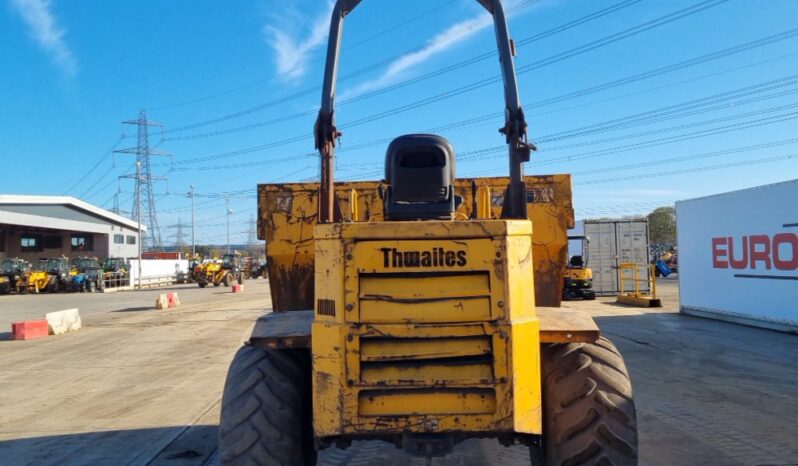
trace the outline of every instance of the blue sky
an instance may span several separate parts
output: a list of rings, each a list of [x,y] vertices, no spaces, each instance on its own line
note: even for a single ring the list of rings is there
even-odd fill
[[[152,142],[174,156],[155,160],[155,172],[169,180],[156,186],[163,238],[175,232],[164,227],[191,218],[185,193],[194,183],[198,196],[198,241],[224,242],[225,206],[218,193],[231,192],[233,242],[245,241],[250,217],[256,213],[255,188],[258,183],[312,180],[318,175],[311,134],[319,97],[330,5],[322,0],[223,2],[191,0],[120,2],[0,0],[0,158],[6,167],[0,193],[69,194],[110,209],[116,194],[123,212],[131,210],[133,183],[116,177],[133,172],[133,156],[103,154],[135,145],[134,131],[121,125],[146,108],[148,117],[165,125],[164,140],[156,130]],[[511,33],[518,44],[519,92],[526,109],[530,137],[540,147],[526,173],[574,173],[575,204],[578,218],[644,213],[675,200],[792,179],[798,171],[798,33],[798,3],[793,0],[666,1],[644,0],[515,0],[507,3]],[[496,50],[492,27],[474,0],[365,1],[346,19],[336,120],[344,132],[337,168],[338,179],[379,179],[388,138],[438,128],[459,153],[459,176],[503,175],[508,168],[499,128],[503,103],[496,56],[465,62]],[[412,111],[394,110],[416,102]]]

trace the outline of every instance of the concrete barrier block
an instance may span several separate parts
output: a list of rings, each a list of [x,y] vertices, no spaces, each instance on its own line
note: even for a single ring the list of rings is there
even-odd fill
[[[44,338],[48,336],[48,324],[46,320],[40,320],[25,321],[12,323],[12,332],[14,340],[27,340],[39,338]]]
[[[169,305],[168,299],[166,293],[160,293],[156,299],[155,304],[155,308],[159,310],[166,309],[168,309]]]
[[[235,293],[243,292],[244,290],[244,286],[241,284],[236,284],[232,285],[232,292]]]
[[[174,308],[180,305],[180,300],[179,302],[178,294],[175,292],[169,292],[171,293],[167,293],[167,299],[168,307],[170,308]]]
[[[81,317],[80,317],[78,308],[76,308],[52,312],[45,314],[45,319],[48,325],[50,335],[59,335],[71,331],[75,331],[80,329],[82,325]]]

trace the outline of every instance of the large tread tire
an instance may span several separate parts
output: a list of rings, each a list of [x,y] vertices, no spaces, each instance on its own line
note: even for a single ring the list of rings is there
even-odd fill
[[[595,344],[578,343],[542,345],[544,428],[543,452],[546,465],[580,465],[627,466],[637,465],[638,447],[636,415],[631,382],[621,355],[609,339],[601,337]]]
[[[285,351],[244,346],[236,354],[228,372],[223,396],[219,434],[220,461],[223,466],[256,465],[307,466],[316,464],[316,452],[313,444],[310,355],[307,351],[297,350]]]
[[[231,274],[227,273],[229,274],[225,274],[222,280],[222,284],[226,287],[229,287],[231,284]]]

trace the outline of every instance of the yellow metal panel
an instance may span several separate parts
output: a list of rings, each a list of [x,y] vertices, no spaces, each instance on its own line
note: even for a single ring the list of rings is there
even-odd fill
[[[312,355],[313,379],[312,383],[313,397],[313,420],[315,433],[320,436],[330,436],[342,434],[342,417],[344,408],[345,398],[353,396],[352,392],[345,389],[346,378],[344,360],[345,329],[333,323],[321,322],[314,322],[312,326]]]
[[[259,185],[258,206],[259,210],[258,229],[259,238],[266,240],[269,269],[269,284],[275,311],[309,309],[313,308],[313,226],[316,222],[318,205],[318,183],[289,183],[281,184]],[[528,193],[528,214],[535,227],[532,234],[537,304],[547,306],[560,306],[562,279],[567,258],[567,229],[573,227],[574,221],[571,200],[571,179],[569,175],[525,176]],[[378,193],[379,181],[361,182],[336,183],[336,191],[341,212],[347,217],[351,211],[351,189],[356,190],[357,220],[364,222],[383,222],[383,203]],[[458,218],[470,217],[473,201],[472,183],[477,185],[477,191],[486,192],[485,187],[490,190],[493,207],[493,216],[497,218],[508,182],[506,177],[463,179],[455,180],[455,193],[464,199],[458,211]]]
[[[382,277],[378,274],[361,276],[360,281],[360,298],[387,296],[393,299],[405,300],[409,299],[453,297],[467,297],[488,296],[490,292],[490,278],[487,272],[475,274],[463,274],[455,276],[429,276],[421,278],[416,275]],[[422,285],[418,280],[423,280],[423,288]]]
[[[504,253],[505,281],[507,301],[504,305],[510,307],[506,310],[511,320],[528,316],[534,316],[535,302],[534,282],[533,275],[531,238],[525,235],[520,236],[511,236],[506,238],[506,247]]]
[[[445,362],[433,363],[425,361],[414,361],[399,363],[369,363],[361,366],[361,381],[368,384],[389,384],[396,385],[423,382],[428,385],[437,385],[453,381],[481,381],[488,384],[493,378],[493,369],[490,361],[476,362]]]
[[[403,322],[426,323],[449,322],[469,322],[491,320],[490,298],[472,298],[470,299],[445,299],[411,303],[374,299],[360,300],[360,321],[371,323],[398,323]]]
[[[541,384],[541,378],[539,348],[539,321],[533,317],[513,322],[512,327],[511,341],[512,349],[513,408],[514,430],[523,433],[538,434],[542,433]]]
[[[361,360],[367,362],[373,362],[403,360],[417,360],[487,355],[491,353],[491,343],[489,337],[466,337],[462,338],[431,338],[427,339],[419,338],[401,339],[381,338],[375,339],[361,338],[360,342],[361,348],[360,352]]]
[[[367,224],[329,224],[316,226],[315,298],[326,301],[313,326],[314,393],[317,397],[314,427],[318,436],[354,435],[366,432],[377,433],[465,431],[480,432],[507,432],[515,428],[540,431],[539,347],[537,321],[534,317],[531,228],[529,221],[474,220],[459,222],[399,222]],[[454,356],[442,355],[448,345]],[[394,253],[403,255],[395,261]]]
[[[359,394],[358,413],[363,416],[393,416],[427,414],[486,414],[493,413],[496,408],[496,399],[495,394],[492,390],[478,389],[431,389],[429,390],[384,390],[364,391]]]

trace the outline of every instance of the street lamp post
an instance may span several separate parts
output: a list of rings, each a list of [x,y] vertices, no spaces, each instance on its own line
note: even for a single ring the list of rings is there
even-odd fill
[[[141,162],[136,162],[136,176],[137,184],[136,182],[137,190],[136,194],[137,204],[137,213],[138,233],[138,237],[137,241],[138,249],[137,271],[138,289],[141,290],[142,274],[142,235],[141,212]]]
[[[192,228],[191,232],[192,244],[192,259],[196,257],[195,229],[195,215],[194,192],[194,186],[190,184],[190,190],[187,195],[191,198],[191,208]]]
[[[232,210],[229,207],[229,197],[225,197],[225,199],[227,210],[227,254],[230,254],[231,249],[230,246],[230,215],[232,214]]]

